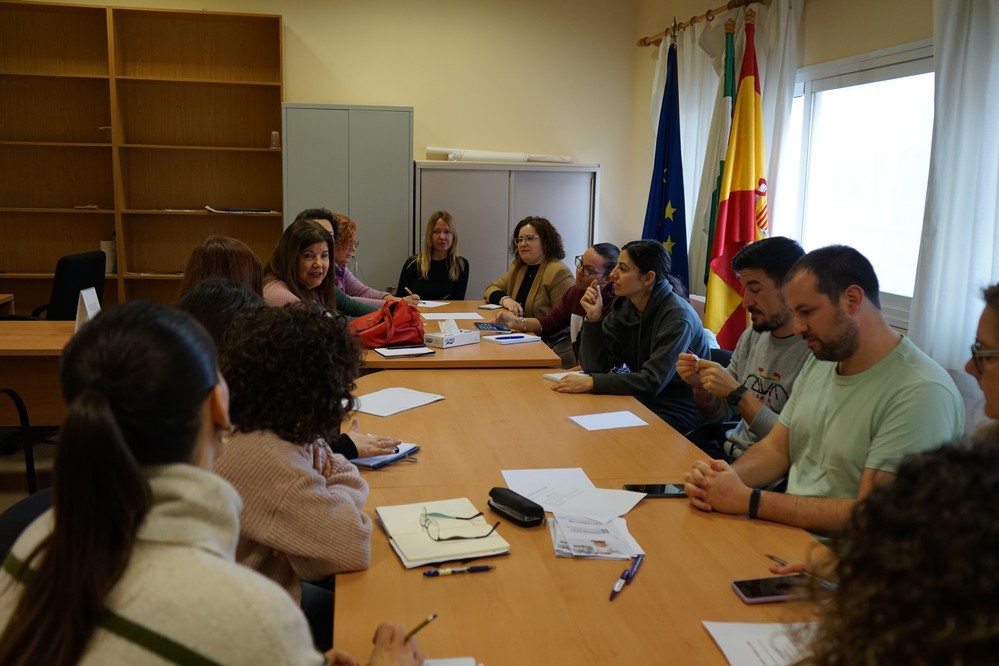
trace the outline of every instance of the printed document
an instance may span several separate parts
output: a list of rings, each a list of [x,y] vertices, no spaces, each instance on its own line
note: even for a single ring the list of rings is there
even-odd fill
[[[790,624],[713,622],[703,621],[703,624],[731,666],[785,666],[796,662],[805,656],[803,649],[791,637],[799,638],[806,644],[817,623],[794,623]]]

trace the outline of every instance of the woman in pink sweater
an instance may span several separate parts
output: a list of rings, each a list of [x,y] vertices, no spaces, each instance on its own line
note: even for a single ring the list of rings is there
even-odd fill
[[[237,317],[229,330],[220,365],[231,391],[230,413],[236,432],[216,464],[216,472],[236,487],[243,499],[237,561],[277,581],[301,604],[312,622],[317,646],[326,640],[316,635],[316,628],[332,630],[332,596],[302,581],[320,581],[340,572],[362,570],[369,565],[372,521],[362,510],[369,489],[355,467],[339,454],[334,454],[326,443],[337,438],[337,429],[355,406],[350,391],[360,368],[360,348],[341,317],[326,316],[318,306],[293,305],[282,308],[265,308]],[[312,602],[314,598],[324,617],[313,624]]]

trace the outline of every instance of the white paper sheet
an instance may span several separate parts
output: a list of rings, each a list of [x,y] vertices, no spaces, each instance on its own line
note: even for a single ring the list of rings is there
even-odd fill
[[[574,416],[568,417],[574,422],[588,430],[592,431],[648,425],[649,424],[629,411],[617,411],[619,412],[602,413]]]
[[[383,389],[357,398],[358,411],[378,416],[387,416],[432,403],[439,400],[443,400],[445,396],[412,390],[407,388],[397,387]]]
[[[449,302],[443,301],[421,300],[417,305],[418,308],[434,308],[444,306],[449,304]]]
[[[792,641],[789,632],[802,632],[796,636],[806,641],[817,623],[780,624],[774,623],[740,623],[703,621],[703,624],[731,666],[785,666],[796,662],[805,656],[801,648]]]
[[[560,505],[558,513],[591,519],[601,523],[605,523],[626,514],[632,509],[644,498],[646,494],[618,489],[591,488],[579,493],[568,499]]]
[[[430,313],[421,313],[422,318],[426,320],[444,320],[448,319],[459,320],[480,320],[484,319],[481,315],[475,312],[466,312],[436,313],[432,312]]]
[[[539,504],[547,511],[552,511],[583,492],[595,488],[592,482],[580,468],[562,468],[560,469],[539,469],[503,470],[502,474],[509,488]]]

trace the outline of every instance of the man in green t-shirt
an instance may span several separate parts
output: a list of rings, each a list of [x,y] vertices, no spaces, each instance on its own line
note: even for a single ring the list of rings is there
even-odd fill
[[[813,353],[796,380],[794,391],[771,432],[730,465],[722,461],[697,462],[685,477],[688,496],[695,507],[775,521],[827,534],[841,529],[856,500],[865,496],[871,489],[894,478],[895,468],[906,454],[936,447],[960,435],[963,430],[963,405],[956,386],[944,370],[906,338],[890,328],[880,309],[878,280],[870,262],[855,249],[844,246],[830,246],[808,253],[790,269],[784,291],[794,316],[794,329],[807,343]],[[787,494],[759,490],[788,474]]]

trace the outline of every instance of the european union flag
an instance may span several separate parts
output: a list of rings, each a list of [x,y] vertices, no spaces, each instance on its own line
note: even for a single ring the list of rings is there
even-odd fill
[[[660,241],[665,245],[672,258],[671,272],[689,292],[689,278],[686,231],[684,189],[680,140],[676,43],[670,44],[667,56],[667,74],[659,120],[652,176],[642,238]]]

